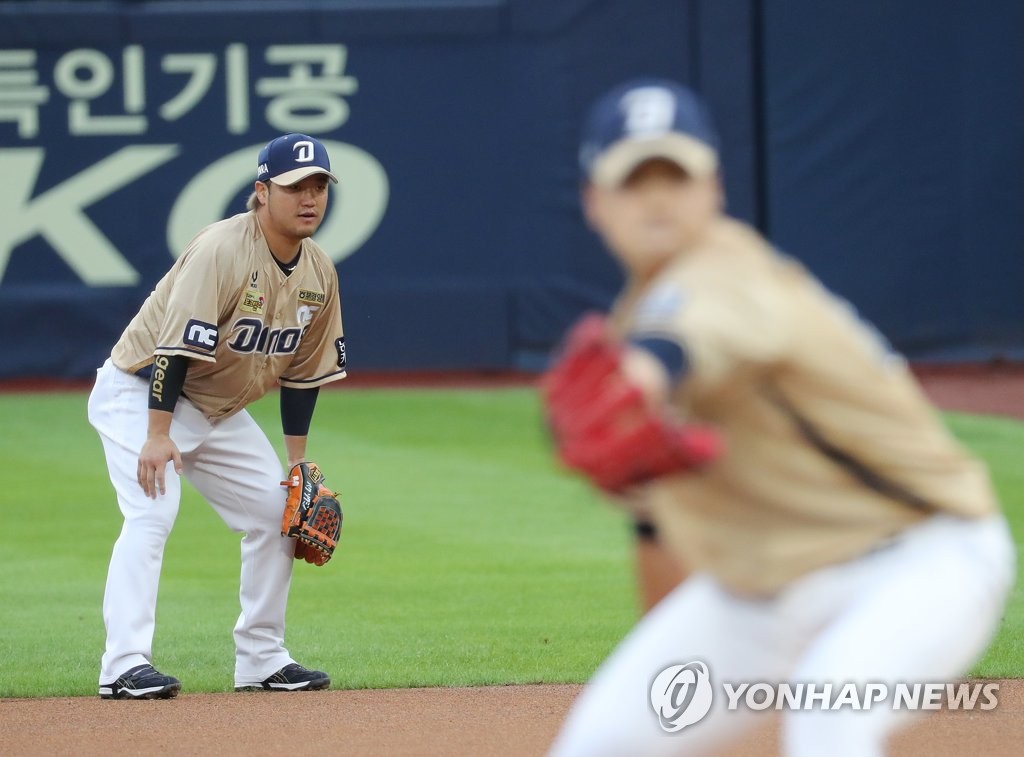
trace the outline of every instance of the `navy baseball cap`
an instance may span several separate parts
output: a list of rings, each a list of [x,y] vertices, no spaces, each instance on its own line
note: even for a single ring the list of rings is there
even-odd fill
[[[259,153],[256,180],[263,182],[271,181],[276,184],[286,186],[294,184],[309,176],[320,173],[324,174],[336,185],[339,179],[331,172],[330,160],[326,149],[320,141],[308,135],[292,133],[276,138],[268,143]]]
[[[674,162],[693,177],[704,177],[716,173],[719,164],[717,135],[707,108],[691,90],[673,81],[661,79],[637,79],[618,86],[605,94],[593,104],[585,121],[579,157],[581,170],[587,179],[597,185],[610,188],[620,185],[638,165],[649,159],[664,158]]]

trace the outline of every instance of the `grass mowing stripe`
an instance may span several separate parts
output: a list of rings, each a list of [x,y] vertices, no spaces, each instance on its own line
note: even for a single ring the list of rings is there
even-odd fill
[[[341,491],[346,518],[342,544],[333,561],[321,569],[297,563],[290,597],[287,642],[296,659],[329,671],[337,688],[584,681],[636,619],[627,518],[556,466],[546,443],[535,395],[530,389],[495,390],[346,390],[321,392],[310,440],[310,452]],[[101,604],[107,562],[120,522],[98,438],[85,420],[85,393],[0,395],[0,452],[8,463],[0,477],[0,514],[7,525],[0,533],[0,696],[94,695],[103,636]],[[186,691],[226,691],[232,687],[233,649],[231,631],[237,612],[239,539],[188,485],[165,555],[154,650],[157,665],[183,679]],[[1016,534],[1023,534],[1019,507],[1024,475],[1016,461],[1024,439],[1024,425],[1005,419],[950,414],[951,429],[988,462]],[[974,672],[986,676],[1020,677],[1024,598],[1014,595],[999,635]],[[280,450],[276,396],[253,405],[252,412]]]

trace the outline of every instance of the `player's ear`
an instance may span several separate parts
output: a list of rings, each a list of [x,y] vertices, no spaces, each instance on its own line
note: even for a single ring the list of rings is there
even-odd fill
[[[716,173],[714,179],[716,194],[716,203],[717,209],[721,212],[725,210],[726,203],[726,199],[723,179],[720,173]]]
[[[589,227],[595,230],[600,229],[600,204],[597,195],[597,191],[591,183],[586,182],[581,185],[580,191],[581,205],[584,216]]]
[[[254,182],[254,192],[260,203],[261,204],[267,204],[267,197],[269,193],[269,184],[259,181]]]

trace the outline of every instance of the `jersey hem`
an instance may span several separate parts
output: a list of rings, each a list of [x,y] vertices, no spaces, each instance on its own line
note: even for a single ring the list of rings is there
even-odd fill
[[[282,377],[278,379],[279,386],[301,389],[313,388],[334,381],[347,378],[347,370],[342,370],[327,375],[311,379],[289,379]]]
[[[126,367],[122,366],[112,360],[112,363],[118,368],[124,372],[137,375],[139,371],[154,363],[154,358],[151,356],[144,360]]]
[[[154,349],[154,355],[172,356],[177,355],[210,362],[216,362],[216,358],[212,355],[203,351],[191,349],[187,347],[158,347]]]

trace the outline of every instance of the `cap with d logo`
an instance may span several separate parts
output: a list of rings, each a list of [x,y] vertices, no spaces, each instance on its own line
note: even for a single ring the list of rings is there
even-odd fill
[[[259,153],[256,180],[263,182],[271,181],[276,184],[284,186],[292,185],[313,174],[324,174],[334,183],[338,183],[338,179],[331,171],[330,160],[326,149],[320,141],[308,135],[291,133],[279,137],[269,142]]]
[[[718,138],[706,108],[692,91],[672,81],[657,79],[639,79],[620,85],[603,96],[592,106],[585,123],[579,158],[584,176],[595,184],[608,187],[619,186],[640,163],[655,158],[665,158],[677,164],[693,177],[708,176],[718,170]]]

